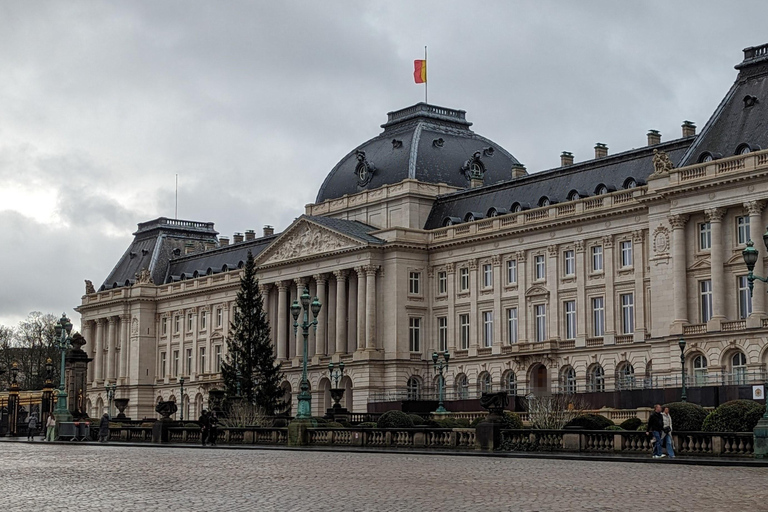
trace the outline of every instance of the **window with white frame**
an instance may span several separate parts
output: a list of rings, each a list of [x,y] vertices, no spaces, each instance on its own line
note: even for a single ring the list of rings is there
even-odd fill
[[[701,354],[694,357],[693,362],[694,384],[697,386],[703,386],[707,384],[707,369],[708,365],[707,358]]]
[[[206,373],[207,368],[206,363],[206,347],[200,347],[199,350],[199,359],[198,363],[199,369],[199,373]]]
[[[421,350],[420,342],[421,338],[421,317],[409,317],[409,344],[411,352],[420,352]]]
[[[493,343],[493,311],[482,311],[483,331],[483,341],[484,347],[491,347]]]
[[[483,278],[483,288],[489,288],[493,286],[493,270],[491,264],[484,264],[482,268]]]
[[[712,238],[711,237],[711,224],[708,222],[698,224],[699,228],[699,250],[707,250],[711,249]]]
[[[407,396],[408,400],[421,400],[421,381],[416,377],[410,377],[407,382]]]
[[[630,240],[620,241],[621,263],[621,267],[631,267],[633,264],[633,254],[632,241]]]
[[[223,308],[219,307],[216,311],[216,326],[220,329],[223,325]]]
[[[215,373],[221,373],[222,361],[222,346],[217,344],[214,348],[215,366]]]
[[[416,295],[420,294],[420,284],[421,272],[409,272],[409,293]]]
[[[460,346],[462,350],[466,350],[469,346],[470,328],[470,318],[469,314],[460,314],[459,317],[460,339]]]
[[[459,399],[469,399],[469,388],[468,379],[465,374],[460,374],[456,379],[455,385],[457,397]]]
[[[518,342],[518,309],[515,307],[507,309],[508,333],[508,343],[512,344]]]
[[[543,280],[546,276],[545,259],[544,255],[538,255],[534,257],[535,275],[535,280]]]
[[[738,297],[739,319],[746,319],[752,312],[752,303],[749,289],[747,276],[737,276]]]
[[[192,313],[188,313],[187,316],[187,332],[192,332],[194,325],[194,317]]]
[[[447,274],[444,270],[437,273],[438,295],[443,295],[447,293]]]
[[[459,269],[459,285],[460,291],[464,292],[469,290],[469,270],[466,266]]]
[[[576,274],[575,265],[575,254],[574,250],[566,250],[564,253],[564,276],[572,276]]]
[[[160,353],[160,357],[159,376],[162,378],[166,377],[167,371],[166,352],[162,352]]]
[[[712,285],[711,280],[703,280],[699,282],[700,300],[700,309],[701,323],[706,323],[713,317],[713,304]]]
[[[492,379],[490,374],[486,372],[480,376],[478,384],[479,384],[479,390],[482,394],[483,392],[488,393],[492,392]]]
[[[570,394],[576,393],[576,373],[574,367],[568,366],[561,372],[561,378],[562,392]]]
[[[600,337],[604,335],[605,329],[605,310],[604,297],[592,297],[593,323],[593,336]]]
[[[618,380],[617,382],[617,386],[619,390],[628,389],[633,389],[635,386],[635,374],[633,365],[629,363],[624,363],[619,369],[617,373]]]
[[[743,245],[747,243],[747,241],[751,239],[750,234],[750,220],[749,216],[738,216],[736,218],[737,238],[737,242],[739,245]]]
[[[448,328],[447,317],[438,317],[437,321],[438,327],[438,350],[441,352],[446,352],[448,345]]]
[[[200,312],[200,329],[204,331],[207,327],[207,311],[204,310]]]
[[[179,365],[179,351],[174,349],[173,354],[173,375],[178,377],[180,368]]]
[[[163,317],[162,319],[161,317],[161,333],[163,336],[167,335],[167,325],[168,327],[167,317]]]
[[[512,371],[508,371],[505,375],[503,382],[505,389],[509,395],[517,395],[517,383],[516,374]]]
[[[190,375],[192,373],[193,357],[193,352],[192,348],[188,348],[187,350],[186,348],[186,375]]]
[[[622,328],[622,334],[634,334],[634,297],[633,293],[628,293],[626,294],[621,294],[620,297],[622,316],[622,320],[621,324]]]
[[[178,334],[180,331],[180,317],[179,315],[175,315],[174,318],[174,334]]]
[[[517,276],[517,260],[507,260],[507,284],[516,284],[518,279]]]
[[[599,245],[591,247],[592,263],[592,272],[598,272],[603,271],[603,247]]]
[[[540,342],[547,340],[546,317],[546,304],[539,304],[534,306],[535,328],[535,341]]]
[[[741,352],[737,352],[731,357],[732,369],[733,384],[738,385],[744,385],[747,381],[747,362],[745,354]]]
[[[576,301],[574,300],[564,301],[565,329],[565,339],[576,339]]]
[[[597,392],[605,392],[605,376],[604,369],[598,364],[591,368],[588,374],[588,381],[587,383],[588,391]]]

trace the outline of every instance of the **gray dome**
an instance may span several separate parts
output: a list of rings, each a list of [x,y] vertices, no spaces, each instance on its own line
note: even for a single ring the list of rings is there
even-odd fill
[[[521,163],[499,145],[473,132],[463,110],[455,110],[422,103],[413,106],[388,114],[388,121],[381,127],[385,129],[381,134],[359,146],[344,157],[327,176],[318,193],[316,203],[400,182],[408,178],[431,183],[442,183],[463,188],[468,188],[472,172],[483,175],[484,185],[512,179],[511,169]]]

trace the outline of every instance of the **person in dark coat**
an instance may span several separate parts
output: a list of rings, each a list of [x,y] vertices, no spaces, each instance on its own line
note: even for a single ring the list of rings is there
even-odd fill
[[[99,424],[99,442],[103,443],[107,443],[109,438],[110,430],[109,428],[110,422],[109,416],[106,412],[102,417]]]
[[[218,433],[218,419],[215,411],[212,411],[209,416],[209,428],[208,441],[212,447],[214,445],[215,447]]]
[[[30,414],[28,421],[28,432],[27,430],[28,438],[27,436],[28,441],[33,441],[36,434],[37,436],[37,427],[38,421],[37,414],[38,413],[34,412]]]
[[[200,437],[202,442],[202,446],[206,446],[207,440],[209,433],[210,420],[208,412],[205,410],[203,410],[198,420],[198,423],[200,427]]]
[[[661,411],[661,406],[657,403],[654,407],[654,412],[649,417],[646,435],[653,434],[653,458],[661,458],[662,450],[661,442],[664,425],[664,420]]]

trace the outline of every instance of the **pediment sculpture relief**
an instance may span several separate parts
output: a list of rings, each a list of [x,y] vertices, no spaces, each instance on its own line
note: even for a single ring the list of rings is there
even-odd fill
[[[333,232],[309,223],[305,223],[296,227],[296,229],[285,238],[279,241],[272,253],[263,263],[267,264],[287,260],[353,247],[359,245]]]

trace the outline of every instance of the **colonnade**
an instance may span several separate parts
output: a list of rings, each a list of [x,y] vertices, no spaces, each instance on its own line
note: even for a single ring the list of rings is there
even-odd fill
[[[87,342],[94,341],[87,344],[88,355],[94,359],[88,367],[88,381],[95,386],[108,383],[124,382],[128,377],[129,354],[129,335],[130,315],[124,314],[99,318],[95,320],[84,320],[82,326],[83,335]]]

